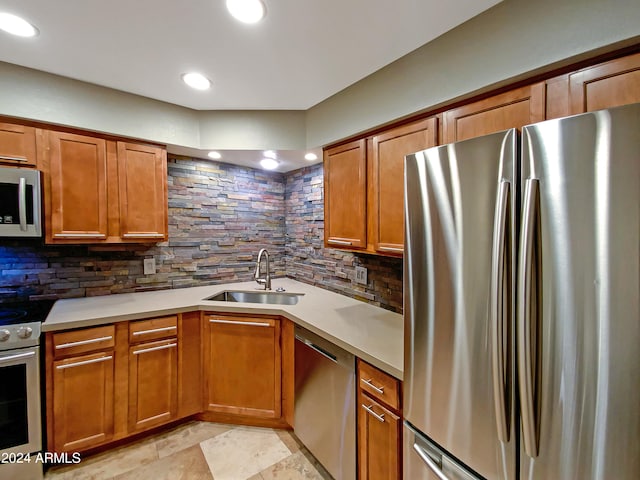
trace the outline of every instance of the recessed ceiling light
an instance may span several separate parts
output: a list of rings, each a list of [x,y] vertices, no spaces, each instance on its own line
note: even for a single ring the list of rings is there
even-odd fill
[[[211,84],[210,80],[201,74],[193,72],[182,75],[183,81],[189,86],[195,89],[200,90],[206,90],[210,88]]]
[[[226,6],[231,15],[238,20],[244,23],[256,23],[266,16],[266,8],[264,4],[261,0],[226,0]]]
[[[308,153],[304,155],[305,160],[312,161],[317,160],[318,157],[317,156],[315,153]]]
[[[222,157],[222,156],[219,152],[215,151],[210,151],[208,154],[209,157],[213,159],[221,159]]]
[[[0,29],[17,36],[26,37],[31,37],[35,36],[39,33],[37,28],[22,18],[12,14],[4,12],[0,12]]]
[[[263,156],[266,158],[272,159],[276,159],[277,157],[277,153],[272,150],[267,150],[263,152]]]
[[[272,170],[278,167],[279,163],[275,160],[270,158],[263,158],[260,162],[260,164],[263,168],[268,170]]]

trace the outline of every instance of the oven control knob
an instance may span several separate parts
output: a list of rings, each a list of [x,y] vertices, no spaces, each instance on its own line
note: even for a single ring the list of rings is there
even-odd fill
[[[31,336],[33,331],[32,328],[28,327],[20,327],[17,332],[18,337],[22,339],[26,339],[30,337]]]
[[[1,331],[0,329],[0,341],[3,342],[8,340],[10,336],[11,332],[10,331],[6,329],[2,329]]]

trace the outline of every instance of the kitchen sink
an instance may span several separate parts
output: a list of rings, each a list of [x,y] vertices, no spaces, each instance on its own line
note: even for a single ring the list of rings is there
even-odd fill
[[[205,298],[204,300],[216,301],[237,302],[257,303],[264,304],[273,304],[294,305],[298,303],[299,299],[304,294],[264,291],[258,291],[254,292],[248,291],[234,291],[230,290],[221,292],[213,296]]]

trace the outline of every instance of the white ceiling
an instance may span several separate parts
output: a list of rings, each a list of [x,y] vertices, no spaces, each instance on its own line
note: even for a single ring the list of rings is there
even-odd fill
[[[0,10],[22,16],[39,29],[39,36],[29,39],[14,37],[0,30],[0,61],[16,64],[198,110],[305,110],[327,98],[501,1],[496,0],[265,0],[268,15],[260,24],[246,25],[234,20],[225,9],[225,0],[0,0]],[[213,88],[203,92],[190,89],[182,83],[180,75],[189,71],[199,71],[212,80]]]

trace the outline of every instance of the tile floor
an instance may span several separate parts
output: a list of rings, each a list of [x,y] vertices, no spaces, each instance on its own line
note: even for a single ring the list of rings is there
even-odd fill
[[[332,480],[330,476],[291,432],[282,430],[218,424],[194,421],[112,450],[85,458],[77,465],[50,468],[44,480],[74,480],[78,479],[105,480]]]

